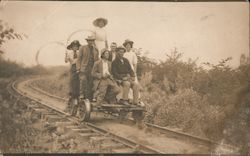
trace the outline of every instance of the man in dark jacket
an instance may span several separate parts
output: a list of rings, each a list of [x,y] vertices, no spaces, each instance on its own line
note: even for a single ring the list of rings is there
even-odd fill
[[[120,46],[116,48],[116,58],[112,63],[112,73],[117,82],[122,85],[122,96],[121,103],[125,104],[129,104],[128,97],[130,87],[133,91],[133,104],[138,104],[139,92],[139,84],[137,83],[135,83],[135,74],[130,65],[128,60],[125,58],[123,56],[126,50],[124,47]]]
[[[94,42],[95,38],[93,36],[89,36],[86,40],[88,44],[80,47],[79,52],[79,56],[77,60],[77,71],[79,72],[80,82],[80,98],[84,98],[87,99],[92,100],[93,96],[92,88],[93,84],[93,80],[91,74],[92,69],[94,65],[94,62],[98,60],[99,58],[99,54],[98,50],[95,46]]]

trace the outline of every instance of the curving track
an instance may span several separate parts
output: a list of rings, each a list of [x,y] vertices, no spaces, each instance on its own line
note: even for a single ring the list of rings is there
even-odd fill
[[[135,152],[142,153],[162,153],[185,154],[211,154],[213,151],[219,144],[215,142],[187,134],[174,131],[166,128],[151,124],[145,123],[146,128],[140,129],[134,125],[132,121],[128,119],[128,120],[122,123],[118,121],[115,117],[104,115],[101,113],[94,113],[91,122],[79,123],[77,118],[71,116],[63,111],[66,107],[67,99],[66,99],[52,95],[31,85],[31,82],[38,78],[34,78],[32,79],[28,79],[13,83],[8,89],[11,94],[23,99],[29,108],[39,113],[54,122],[64,123],[71,130],[77,133],[81,137],[89,137],[91,141],[94,138],[98,140],[102,140],[103,145],[111,150],[112,153],[131,153]],[[230,151],[234,148],[227,145],[221,145],[226,151]]]

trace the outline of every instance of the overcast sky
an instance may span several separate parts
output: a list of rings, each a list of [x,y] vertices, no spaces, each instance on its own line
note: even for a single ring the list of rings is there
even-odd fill
[[[163,2],[68,2],[62,1],[58,2],[54,1],[45,1],[31,2],[33,1],[15,2],[11,1],[1,5],[0,15],[3,20],[7,22],[19,32],[27,34],[29,38],[22,41],[11,41],[3,47],[6,52],[6,57],[22,62],[28,65],[35,64],[35,53],[41,48],[39,60],[42,64],[51,65],[65,64],[64,59],[65,48],[57,44],[45,44],[56,41],[65,43],[72,32],[81,29],[93,29],[92,21],[98,17],[103,17],[108,19],[108,24],[106,27],[109,42],[116,41],[120,46],[124,40],[128,38],[135,42],[134,46],[149,52],[148,56],[157,60],[164,59],[166,54],[170,54],[171,50],[177,47],[178,51],[184,53],[184,59],[191,58],[199,58],[199,62],[207,62],[216,63],[222,59],[232,56],[231,66],[237,66],[239,63],[239,58],[241,53],[249,54],[249,4],[246,2],[218,2],[214,3],[196,2],[179,3]],[[70,39],[79,39],[82,44],[85,44],[85,38],[90,32],[84,31],[76,34]]]

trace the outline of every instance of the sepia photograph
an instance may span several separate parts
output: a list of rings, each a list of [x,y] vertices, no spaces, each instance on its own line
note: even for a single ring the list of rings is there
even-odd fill
[[[230,155],[250,155],[250,74],[249,3],[245,1],[220,1],[216,2],[170,1],[60,1],[26,1],[0,0],[0,155],[11,154],[73,154],[120,155],[124,154],[135,155],[142,155],[146,154],[155,155],[207,155],[211,156]]]

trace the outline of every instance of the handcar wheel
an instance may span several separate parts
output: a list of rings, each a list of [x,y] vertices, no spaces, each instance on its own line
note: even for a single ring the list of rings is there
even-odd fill
[[[139,122],[143,120],[145,116],[145,113],[142,111],[140,110],[136,110],[132,112],[132,116],[135,121],[135,122]]]
[[[80,121],[88,121],[90,119],[91,107],[91,102],[90,104],[89,100],[84,100],[80,102],[79,105],[79,110],[78,108],[79,112],[79,117]]]

